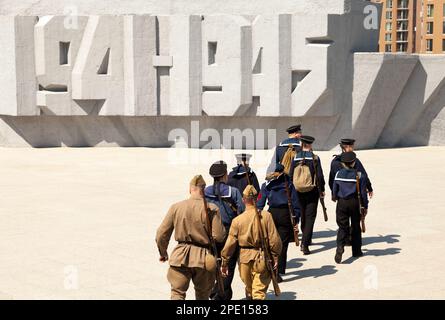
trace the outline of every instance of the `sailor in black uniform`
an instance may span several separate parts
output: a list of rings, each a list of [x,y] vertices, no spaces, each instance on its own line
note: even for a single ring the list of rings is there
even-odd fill
[[[279,257],[278,264],[278,282],[282,281],[281,275],[285,274],[287,259],[287,250],[290,241],[295,241],[293,231],[294,227],[291,221],[291,213],[294,218],[296,223],[295,229],[298,230],[298,225],[300,217],[300,205],[296,191],[291,182],[290,177],[283,172],[284,168],[282,164],[277,164],[275,172],[270,174],[266,177],[267,182],[262,185],[261,191],[258,197],[257,206],[261,211],[265,206],[267,201],[269,208],[268,210],[271,214],[276,227],[282,241],[282,251]],[[288,202],[288,195],[291,203],[292,211],[290,214]]]
[[[341,162],[346,166],[336,173],[333,184],[332,197],[333,201],[337,201],[336,216],[337,223],[339,228],[337,236],[337,248],[335,258],[336,263],[341,263],[343,253],[345,244],[349,235],[349,225],[351,225],[350,231],[351,233],[352,251],[353,257],[359,257],[363,255],[361,248],[362,244],[361,229],[360,225],[362,217],[366,217],[368,206],[368,197],[366,191],[366,187],[367,179],[366,174],[355,169],[356,156],[354,152],[344,152],[341,157]]]

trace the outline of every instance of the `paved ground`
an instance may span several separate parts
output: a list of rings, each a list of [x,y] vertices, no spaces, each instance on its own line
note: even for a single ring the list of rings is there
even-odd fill
[[[165,149],[0,149],[0,299],[50,299],[55,298],[78,299],[169,299],[169,286],[165,278],[167,266],[157,262],[157,250],[154,244],[155,231],[170,203],[187,196],[187,182],[195,173],[207,173],[207,164],[222,158],[232,162],[232,151],[184,151],[179,153]],[[336,265],[333,260],[336,228],[333,203],[328,202],[330,221],[326,224],[320,216],[317,221],[313,256],[304,257],[293,245],[289,251],[289,274],[281,287],[283,292],[282,299],[404,299],[445,298],[444,249],[443,235],[445,230],[444,207],[445,147],[423,148],[359,152],[359,157],[366,164],[377,193],[370,206],[364,250],[366,256],[358,260],[351,260],[347,251],[345,264]],[[272,152],[257,151],[253,160],[255,169],[262,177]],[[235,298],[242,298],[243,286],[236,275]],[[333,152],[320,152],[326,170]]]

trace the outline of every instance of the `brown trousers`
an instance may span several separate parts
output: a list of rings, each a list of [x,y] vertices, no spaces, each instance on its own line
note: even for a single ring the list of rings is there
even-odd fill
[[[246,295],[250,298],[254,300],[265,300],[268,287],[271,281],[271,278],[267,271],[260,273],[256,271],[254,267],[255,261],[251,261],[248,263],[240,263],[239,268],[240,276],[245,285]]]
[[[192,281],[194,285],[195,293],[196,300],[208,300],[215,281],[215,272],[208,272],[207,270],[200,268],[176,267],[170,266],[168,271],[167,278],[171,285],[171,300],[185,300],[186,294],[189,287],[190,281]]]

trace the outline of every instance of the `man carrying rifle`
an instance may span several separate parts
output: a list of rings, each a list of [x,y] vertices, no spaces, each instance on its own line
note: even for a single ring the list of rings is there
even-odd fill
[[[205,180],[199,175],[190,180],[190,198],[172,205],[157,232],[156,241],[159,250],[161,262],[169,261],[170,265],[167,276],[171,286],[171,300],[184,300],[191,280],[194,282],[196,300],[208,300],[215,281],[217,271],[216,264],[216,258],[212,251],[210,238],[217,242],[222,243],[225,238],[225,230],[221,220],[218,207],[212,204],[208,204],[209,211],[205,211],[202,190],[205,185]],[[175,239],[178,243],[169,260],[167,248],[173,231],[175,232]]]
[[[340,142],[340,146],[342,151],[342,153],[338,155],[335,155],[331,163],[331,166],[329,178],[329,186],[332,192],[335,177],[338,171],[340,171],[343,167],[341,160],[341,155],[346,152],[353,152],[355,147],[356,140],[347,138],[343,138]],[[367,181],[366,186],[368,195],[372,200],[373,194],[373,189],[372,184],[366,171],[361,161],[356,157],[354,168],[356,170],[363,173],[367,177]],[[346,241],[345,246],[351,246],[351,240],[350,231],[348,231],[349,236]]]
[[[327,218],[326,209],[324,205],[325,189],[325,182],[320,159],[317,155],[315,155],[312,148],[315,138],[310,136],[302,136],[300,139],[302,143],[302,149],[296,155],[292,163],[290,171],[290,175],[298,195],[299,201],[301,205],[301,227],[303,234],[301,248],[305,256],[310,254],[309,246],[312,244],[313,230],[317,214],[318,202],[322,204],[323,210],[326,222]]]
[[[205,188],[205,195],[208,202],[218,206],[223,224],[226,229],[227,234],[233,219],[244,211],[245,207],[242,201],[242,197],[240,192],[238,189],[227,184],[228,179],[227,164],[223,161],[219,161],[213,164],[212,164],[209,170],[209,174],[214,178],[214,184]],[[224,280],[224,293],[221,293],[217,285],[215,287],[210,296],[212,300],[231,300],[233,293],[231,287],[238,256],[236,251],[229,263],[229,275]],[[220,246],[219,250],[221,250],[223,246]]]
[[[362,239],[361,232],[364,231],[364,220],[367,214],[368,204],[368,197],[366,192],[367,178],[365,174],[355,169],[356,154],[353,152],[342,153],[341,160],[345,167],[338,171],[334,179],[332,195],[333,201],[337,201],[336,218],[339,228],[337,236],[337,248],[335,258],[335,263],[341,263],[345,245],[349,234],[349,219],[351,222],[351,233],[352,251],[353,257],[361,257],[363,254],[361,249],[362,243]]]
[[[282,243],[279,236],[270,213],[266,211],[258,212],[255,204],[257,197],[257,193],[253,185],[248,185],[243,193],[243,201],[246,206],[246,211],[241,215],[237,217],[233,220],[225,246],[221,254],[222,260],[222,271],[223,275],[228,275],[228,262],[239,244],[240,249],[239,260],[239,268],[240,276],[246,287],[246,298],[257,300],[265,300],[267,290],[272,278],[276,278],[276,269],[278,265],[278,257],[281,253]],[[274,287],[278,296],[279,289],[275,282]],[[268,248],[263,248],[267,242]],[[273,259],[268,261],[268,257]]]
[[[287,258],[287,251],[289,243],[294,240],[298,247],[298,225],[300,217],[300,204],[298,200],[298,196],[290,180],[289,176],[284,173],[284,166],[277,163],[275,172],[267,175],[266,182],[262,186],[261,191],[258,197],[257,206],[261,211],[265,206],[267,200],[269,207],[269,211],[272,215],[273,220],[280,236],[282,243],[282,250],[279,257],[278,266],[278,282],[282,282],[281,275],[285,274]]]

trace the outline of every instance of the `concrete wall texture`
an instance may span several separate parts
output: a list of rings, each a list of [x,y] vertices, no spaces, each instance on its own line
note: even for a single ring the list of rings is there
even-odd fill
[[[143,1],[20,1],[19,5],[11,1],[0,0],[0,88],[0,145],[44,147],[55,146],[141,146],[166,147],[175,143],[175,132],[182,130],[188,137],[186,144],[192,147],[237,147],[214,138],[229,129],[236,133],[236,129],[249,140],[248,128],[254,130],[257,143],[245,142],[238,147],[254,148],[269,148],[285,135],[284,129],[291,124],[302,123],[305,133],[315,135],[318,149],[333,149],[341,137],[356,137],[360,148],[445,144],[445,94],[444,90],[445,56],[395,55],[373,53],[377,48],[380,7],[362,0],[234,1],[199,0]],[[199,143],[192,142],[197,123]],[[261,136],[266,137],[267,144],[260,145]],[[272,128],[277,129],[276,135],[267,131]]]

